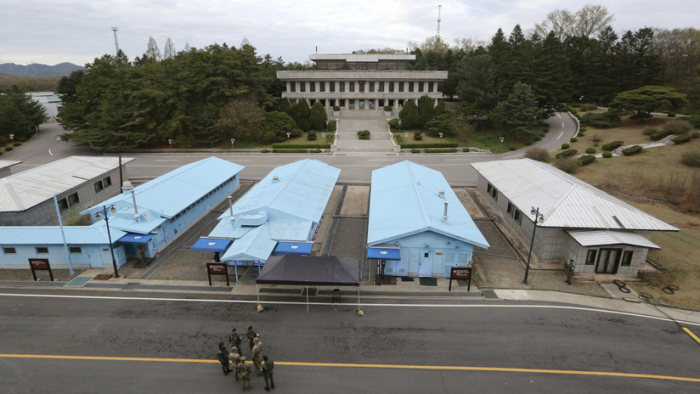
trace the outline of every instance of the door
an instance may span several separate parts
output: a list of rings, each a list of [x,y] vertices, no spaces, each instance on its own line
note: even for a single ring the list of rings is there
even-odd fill
[[[423,252],[422,256],[419,262],[419,267],[418,271],[419,277],[432,277],[432,272],[433,256],[431,252],[425,251],[427,252]]]
[[[598,259],[595,272],[601,274],[613,274],[617,273],[618,268],[621,254],[621,249],[600,249],[599,252]]]

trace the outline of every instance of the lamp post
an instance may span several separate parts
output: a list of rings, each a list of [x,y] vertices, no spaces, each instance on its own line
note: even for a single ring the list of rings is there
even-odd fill
[[[289,139],[291,134],[292,133],[288,132],[286,134],[287,136],[288,142],[289,144]]]
[[[399,118],[398,122],[399,128],[399,130],[400,128],[399,133],[401,133],[401,128],[402,122]],[[405,132],[406,138],[408,133],[407,132],[406,133]]]
[[[528,284],[528,277],[530,265],[531,256],[538,222],[543,224],[544,219],[543,215],[539,213],[539,208],[532,207],[530,214],[534,215],[533,224],[534,225],[529,254],[528,253],[528,258],[526,268],[524,279],[522,283],[524,284]]]
[[[327,133],[329,130],[329,120],[326,120],[327,129]]]
[[[504,141],[504,137],[499,137],[499,139],[501,143],[502,145]]]
[[[11,143],[13,143],[14,134],[9,134],[9,136],[11,139]]]
[[[109,246],[110,249],[115,278],[119,278],[116,261],[115,259],[114,252],[111,239],[111,234],[109,224],[109,220],[106,206],[103,206],[103,212],[108,234]],[[95,215],[96,220],[100,220],[101,218],[99,210]],[[115,206],[110,206],[110,212],[112,213],[116,212]]]
[[[231,138],[231,139],[232,151],[234,147],[235,138]]]
[[[173,139],[168,139],[168,141],[170,149],[172,149],[172,145]]]
[[[439,135],[440,138],[444,137],[443,136],[443,132],[440,132]]]

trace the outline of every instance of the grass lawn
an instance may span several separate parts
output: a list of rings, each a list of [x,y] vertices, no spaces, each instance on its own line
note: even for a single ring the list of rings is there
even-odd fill
[[[659,219],[680,229],[680,232],[656,232],[651,240],[663,249],[649,252],[649,259],[661,267],[662,271],[649,273],[643,271],[640,276],[645,282],[629,284],[638,292],[645,292],[654,296],[654,302],[662,302],[672,306],[700,310],[700,216],[680,211],[668,200],[678,196],[674,191],[688,186],[693,178],[700,179],[700,168],[690,168],[678,163],[683,152],[700,150],[700,140],[696,139],[684,144],[653,148],[644,153],[627,157],[615,157],[608,159],[599,159],[595,162],[579,169],[575,176],[611,194]],[[619,136],[628,134],[630,128],[623,123],[619,135],[616,129],[603,130],[611,136],[610,141],[617,140]],[[682,288],[673,295],[662,293],[661,288],[669,284],[674,284]],[[641,135],[641,127],[636,129]]]
[[[619,127],[607,129],[601,129],[588,125],[583,137],[578,137],[578,141],[574,143],[569,142],[570,149],[577,149],[579,154],[585,154],[585,150],[589,147],[594,147],[593,139],[597,134],[603,139],[596,148],[596,152],[602,152],[602,146],[607,143],[615,141],[624,141],[624,145],[641,144],[655,142],[643,134],[643,130],[650,127],[661,128],[668,122],[676,120],[675,118],[661,117],[655,116],[642,123],[636,120],[623,119]]]

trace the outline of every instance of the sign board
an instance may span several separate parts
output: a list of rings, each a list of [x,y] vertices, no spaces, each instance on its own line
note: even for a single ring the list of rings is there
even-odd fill
[[[225,275],[226,277],[227,286],[231,286],[230,285],[228,274],[228,269],[227,264],[223,263],[207,263],[207,272],[210,286],[212,286],[211,277],[213,275]]]
[[[452,279],[461,280],[466,280],[467,282],[468,291],[470,291],[472,271],[472,268],[462,267],[452,267],[451,270],[449,287],[448,291],[452,291],[451,290]]]
[[[29,262],[30,266],[34,280],[37,281],[37,279],[35,271],[45,270],[49,272],[51,281],[55,281],[54,280],[52,272],[48,259],[31,259],[30,257]]]

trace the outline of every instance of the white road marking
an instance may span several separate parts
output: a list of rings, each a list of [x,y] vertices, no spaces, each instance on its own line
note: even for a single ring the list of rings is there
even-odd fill
[[[561,120],[561,117],[559,113],[557,113],[557,115]]]
[[[51,149],[48,150],[48,151],[51,156],[53,156],[53,152],[52,154]]]
[[[57,137],[56,141],[57,139],[57,141],[61,141],[61,137],[59,137],[61,136]]]
[[[556,138],[559,139],[562,137],[563,133],[562,131],[558,137]]]
[[[156,162],[179,162],[182,160],[178,159],[157,159],[153,161]]]
[[[563,121],[562,124],[562,128],[565,128],[565,125]]]
[[[674,320],[664,317],[653,316],[634,313],[587,307],[566,306],[558,305],[524,305],[520,304],[514,305],[470,304],[392,304],[370,303],[354,303],[344,302],[343,306],[376,307],[430,308],[447,308],[462,309],[477,308],[481,309],[494,308],[508,308],[573,310],[645,318],[669,322],[676,322],[689,325],[700,326],[700,323],[678,320]],[[124,301],[129,301],[133,300],[140,301],[183,302],[206,303],[226,303],[280,305],[297,305],[306,306],[306,302],[277,301],[271,302],[252,300],[196,299],[164,298],[132,297],[92,296],[64,295],[38,294],[22,294],[0,293],[0,297],[58,298],[73,299],[94,299]],[[308,305],[319,306],[333,306],[333,303],[323,302],[309,302]]]

